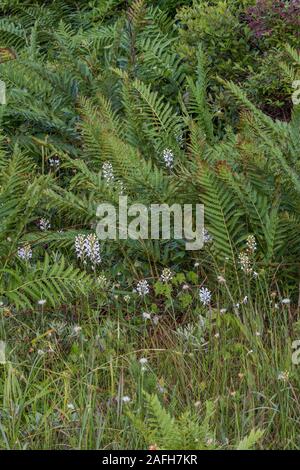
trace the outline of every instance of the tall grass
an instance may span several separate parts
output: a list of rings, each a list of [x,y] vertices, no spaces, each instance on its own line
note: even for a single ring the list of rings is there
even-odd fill
[[[299,386],[299,372],[292,362],[291,341],[297,338],[297,317],[293,317],[289,306],[281,305],[277,308],[266,308],[262,298],[261,309],[258,300],[249,298],[247,303],[240,306],[240,316],[230,313],[220,313],[220,308],[214,308],[212,318],[203,319],[197,312],[190,312],[182,324],[175,327],[169,315],[161,315],[157,327],[142,319],[142,312],[137,311],[135,320],[128,321],[122,312],[112,308],[106,316],[83,302],[77,309],[76,319],[73,314],[38,312],[26,318],[2,308],[1,335],[6,341],[6,363],[1,365],[0,397],[1,401],[0,446],[4,449],[129,449],[145,448],[154,443],[147,442],[135,427],[132,416],[149,417],[143,392],[156,394],[171,415],[176,416],[187,410],[201,418],[204,416],[206,403],[213,402],[215,410],[211,424],[217,446],[230,449],[254,428],[264,429],[264,435],[258,444],[263,448],[298,448],[300,406],[298,394]],[[142,358],[148,359],[144,365],[138,361]]]

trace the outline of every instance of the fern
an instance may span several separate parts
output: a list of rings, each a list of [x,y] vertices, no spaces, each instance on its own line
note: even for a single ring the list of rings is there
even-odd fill
[[[49,305],[54,306],[60,305],[75,296],[86,295],[92,288],[92,282],[88,275],[78,269],[66,264],[64,257],[51,263],[47,253],[43,262],[39,262],[34,266],[28,267],[25,271],[21,268],[13,270],[11,269],[0,269],[1,274],[5,276],[5,282],[0,295],[5,298],[18,309],[31,309],[35,307],[40,299],[46,300]]]
[[[210,402],[206,402],[204,415],[202,419],[194,413],[187,411],[175,418],[169,414],[161,404],[157,396],[144,393],[146,403],[146,407],[148,412],[145,418],[135,416],[131,413],[128,414],[134,426],[142,435],[148,447],[153,445],[160,450],[208,450],[222,448],[217,443],[215,433],[212,429],[212,419],[215,413],[214,405]],[[247,436],[235,446],[237,450],[251,450],[263,436],[263,431],[252,429],[248,436]]]

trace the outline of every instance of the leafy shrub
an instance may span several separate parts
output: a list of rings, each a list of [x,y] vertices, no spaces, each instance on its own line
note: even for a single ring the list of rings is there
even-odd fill
[[[257,0],[255,6],[249,8],[246,13],[247,22],[255,38],[262,49],[267,49],[270,47],[282,47],[283,44],[288,43],[292,46],[296,47],[299,43],[300,33],[300,0],[294,0],[289,1],[279,0]]]
[[[225,79],[241,78],[247,75],[253,61],[254,51],[251,50],[250,39],[251,35],[248,27],[239,21],[239,16],[231,2],[221,1],[213,2],[197,2],[191,7],[185,7],[180,10],[177,16],[179,23],[179,33],[180,41],[178,49],[181,54],[189,63],[194,64],[196,57],[196,52],[201,42],[207,58],[208,65],[210,68],[212,76],[218,75]]]
[[[209,66],[210,82],[210,94],[216,122],[222,128],[225,122],[236,123],[236,109],[229,100],[226,92],[216,79],[216,76],[233,81],[240,84],[259,107],[271,116],[289,120],[291,111],[290,92],[290,87],[283,81],[280,72],[280,61],[284,55],[283,49],[286,43],[296,47],[299,41],[300,3],[296,0],[291,2],[259,0],[254,7],[252,2],[232,2],[228,1],[200,2],[195,2],[192,7],[184,7],[178,12],[180,44],[177,49],[189,65],[195,63],[198,44],[202,42],[206,55],[206,59]],[[189,69],[190,74],[194,73]]]

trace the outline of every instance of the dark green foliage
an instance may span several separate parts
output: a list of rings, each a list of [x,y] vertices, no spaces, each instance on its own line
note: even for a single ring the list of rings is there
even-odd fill
[[[7,86],[7,105],[1,109],[3,133],[2,198],[3,256],[12,267],[18,246],[28,240],[37,247],[36,260],[43,257],[43,242],[59,257],[75,262],[73,244],[76,234],[93,231],[97,205],[105,200],[116,204],[123,187],[131,202],[151,203],[202,202],[205,206],[205,225],[214,241],[204,251],[203,270],[210,273],[212,260],[221,270],[226,264],[235,276],[239,269],[239,256],[244,252],[248,235],[254,234],[258,244],[254,262],[259,275],[272,282],[274,273],[283,262],[288,268],[278,274],[278,281],[288,279],[293,289],[297,284],[298,268],[292,261],[299,257],[298,233],[299,229],[299,114],[297,106],[290,122],[275,121],[258,108],[277,107],[283,111],[292,81],[297,78],[299,64],[297,52],[293,48],[283,49],[276,62],[274,58],[278,53],[266,45],[267,55],[262,58],[259,48],[249,40],[251,32],[243,15],[250,2],[213,2],[190,5],[173,2],[169,5],[137,0],[129,3],[107,0],[106,2],[85,4],[70,2],[29,3],[27,8],[12,4],[0,21],[0,43],[6,54],[0,65],[0,73]],[[189,269],[192,258],[178,241],[141,243],[132,241],[122,244],[107,243],[103,248],[104,259],[122,267],[129,277],[157,273],[161,266]],[[51,215],[52,228],[41,241],[36,232],[36,221],[45,214]],[[115,179],[111,187],[104,178],[102,166],[108,162],[112,165]],[[164,149],[171,149],[175,167],[167,169],[163,160]],[[7,257],[6,237],[13,240]],[[51,160],[60,158],[60,167],[53,167]],[[175,22],[173,8],[182,7]],[[26,214],[21,224],[20,213]],[[123,259],[132,261],[123,266]]]

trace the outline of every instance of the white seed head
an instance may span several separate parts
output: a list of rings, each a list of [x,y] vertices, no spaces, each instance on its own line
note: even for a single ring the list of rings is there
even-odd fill
[[[142,357],[139,361],[141,365],[144,365],[148,363],[148,359],[143,357],[143,359]]]
[[[142,315],[143,319],[146,320],[150,320],[151,318],[151,314],[147,312],[143,312]]]
[[[129,403],[131,400],[129,396],[124,396],[123,395],[122,400],[124,403]]]

